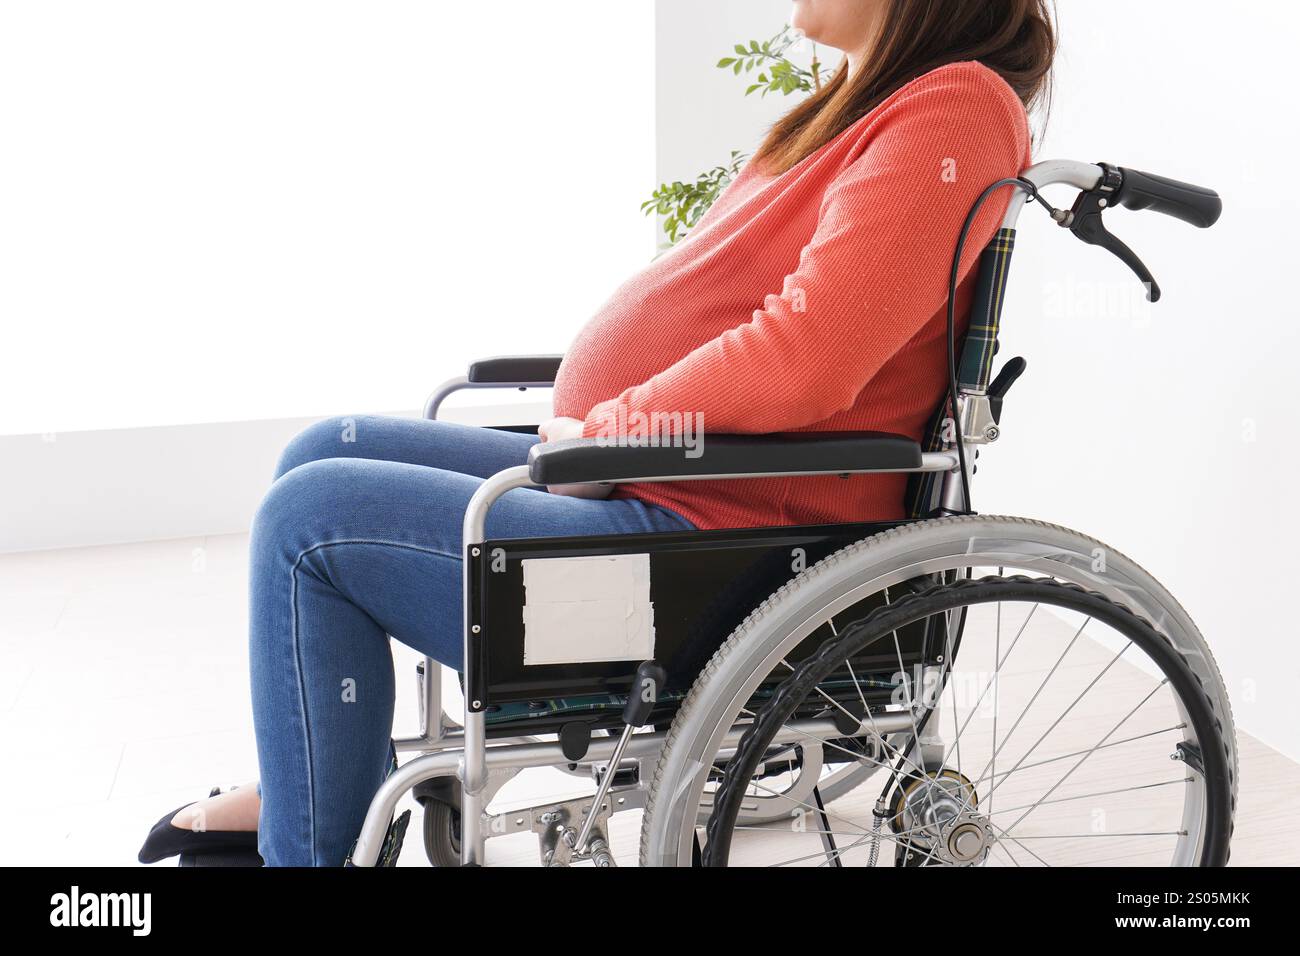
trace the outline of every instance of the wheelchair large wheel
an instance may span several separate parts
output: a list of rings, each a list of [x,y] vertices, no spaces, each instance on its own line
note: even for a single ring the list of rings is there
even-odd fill
[[[903,525],[842,550],[792,580],[754,611],[712,658],[680,709],[656,766],[643,822],[641,860],[647,865],[690,865],[701,806],[712,811],[704,856],[712,864],[889,862],[902,865],[1217,864],[1226,860],[1236,793],[1236,747],[1226,693],[1207,646],[1184,611],[1156,580],[1124,556],[1077,532],[1024,519],[969,516]],[[787,820],[759,826],[743,819],[744,795],[764,792],[765,759],[790,715],[813,706],[842,726],[836,747],[863,740],[861,763],[888,769],[874,782],[834,801],[817,792]],[[828,693],[826,681],[867,644],[895,641],[897,629],[926,620],[942,620],[951,647],[916,681],[897,673],[899,690],[882,705],[850,706],[857,676]],[[903,597],[908,582],[938,575],[951,583]],[[820,651],[802,660],[788,661],[794,648],[825,634]],[[856,610],[867,596],[885,594],[890,606],[864,615]],[[778,676],[783,682],[778,694],[755,698],[755,690]],[[891,714],[894,733],[873,734],[870,724]],[[746,730],[738,746],[734,728]]]
[[[795,669],[756,716],[727,764],[707,830],[704,864],[874,864],[881,856],[904,865],[1051,865],[1067,861],[1112,864],[1126,859],[1220,865],[1226,861],[1231,819],[1228,762],[1213,710],[1186,662],[1149,624],[1103,596],[1045,578],[993,576],[938,586],[867,614]],[[834,676],[872,646],[888,646],[900,629],[938,617],[963,623],[931,680],[904,685],[895,709],[910,711],[918,726],[912,738],[938,740],[951,714],[948,737],[927,760],[924,747],[893,751],[895,766],[874,806],[871,797],[832,805],[810,803],[781,826],[753,827],[740,814],[751,790],[764,788],[760,770],[775,737],[806,706],[838,713]],[[845,710],[852,722],[868,724],[878,717]],[[1170,772],[1170,753],[1187,765]]]

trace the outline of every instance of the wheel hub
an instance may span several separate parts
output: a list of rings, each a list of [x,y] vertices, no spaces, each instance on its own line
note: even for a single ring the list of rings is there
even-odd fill
[[[981,815],[973,813],[963,813],[946,830],[946,838],[944,843],[947,853],[943,854],[953,865],[971,865],[982,861],[992,845],[993,840],[991,828]]]
[[[895,832],[905,836],[905,842],[919,852],[926,865],[945,865],[966,866],[981,863],[994,842],[992,830],[986,818],[978,812],[978,795],[973,785],[965,776],[954,770],[942,769],[927,772],[926,777],[909,779],[896,795],[891,816],[891,825]],[[918,859],[915,853],[909,859]]]

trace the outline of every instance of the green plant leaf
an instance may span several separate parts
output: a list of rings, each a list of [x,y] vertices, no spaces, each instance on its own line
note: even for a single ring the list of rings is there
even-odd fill
[[[750,40],[748,46],[739,42],[732,47],[736,56],[726,56],[717,61],[717,68],[730,68],[735,76],[759,70],[754,81],[746,85],[744,96],[758,92],[762,97],[778,92],[786,96],[796,93],[810,93],[833,72],[823,68],[817,59],[814,47],[812,67],[807,69],[786,56],[798,39],[787,24],[777,34],[763,41]],[[661,184],[640,207],[646,215],[656,214],[662,217],[662,230],[670,246],[683,238],[701,221],[718,197],[739,174],[747,156],[739,150],[731,150],[729,162],[699,174],[693,182]]]

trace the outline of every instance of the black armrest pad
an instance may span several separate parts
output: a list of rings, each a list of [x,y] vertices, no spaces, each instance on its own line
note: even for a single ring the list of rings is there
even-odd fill
[[[468,382],[486,384],[499,383],[503,384],[522,383],[554,383],[563,355],[539,355],[534,356],[510,356],[494,357],[477,361],[470,365],[467,376]]]
[[[611,444],[598,439],[575,439],[534,445],[528,456],[531,480],[541,485],[654,478],[681,478],[785,473],[810,474],[919,469],[923,456],[918,442],[904,436],[875,432],[803,432],[772,435],[742,435],[704,434],[695,449],[668,446],[644,447]]]

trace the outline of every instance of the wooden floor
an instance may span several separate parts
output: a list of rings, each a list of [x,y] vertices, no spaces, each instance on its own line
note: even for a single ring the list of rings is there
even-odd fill
[[[246,664],[246,538],[227,537],[0,556],[0,756],[8,780],[41,783],[0,788],[0,813],[27,823],[9,835],[0,864],[119,865],[132,862],[144,834],[163,813],[204,794],[212,785],[246,782],[256,774]],[[1144,742],[1098,751],[1053,797],[1076,797],[1143,784],[1165,784],[1102,799],[1059,800],[1039,807],[1015,829],[1021,837],[1048,837],[1059,863],[1127,863],[1158,859],[1168,848],[1118,834],[1145,832],[1154,820],[1167,822],[1185,767],[1167,759],[1175,734],[1154,734]],[[1300,864],[1300,764],[1239,731],[1241,783],[1232,864]],[[1123,656],[1024,762],[1089,747],[1154,685],[1153,677]],[[1068,652],[1051,687],[1036,700],[995,765],[999,775],[1016,763],[1016,748],[1029,749],[1119,648],[1085,634]],[[1016,648],[998,685],[1000,722],[1020,711],[1074,632],[1073,621],[1044,617],[1047,636]],[[991,717],[978,699],[989,669],[970,664],[972,677],[944,718],[949,727],[974,713],[961,737],[962,769],[977,780],[992,751]],[[503,790],[493,809],[580,795],[583,782],[555,770],[522,773]],[[1014,821],[1018,810],[1041,796],[1047,772],[1061,774],[1058,763],[1034,769],[1023,767],[991,795],[995,822]],[[782,825],[736,840],[736,858],[770,863],[775,855],[797,856],[817,835]],[[880,788],[874,779],[827,807],[837,829],[860,834]],[[538,865],[536,837],[522,833],[488,841],[489,864]],[[619,865],[635,864],[641,812],[629,811],[614,815],[610,836]],[[398,726],[414,726],[414,654],[398,649]],[[994,850],[989,865],[1036,865],[1037,839]],[[419,839],[419,807],[400,864],[426,865]],[[1159,713],[1141,713],[1123,726],[1125,735],[1160,730]],[[974,643],[962,649],[962,662],[975,661],[981,648]],[[849,863],[861,862],[861,847],[846,855]]]

